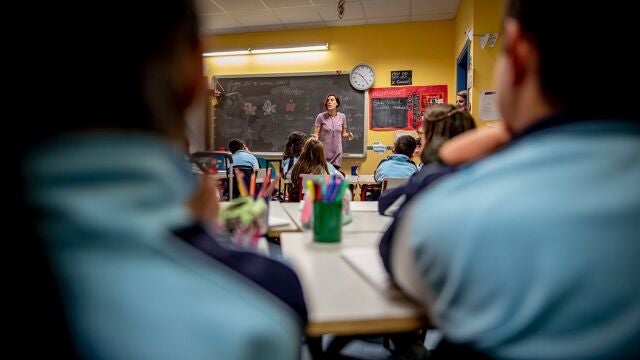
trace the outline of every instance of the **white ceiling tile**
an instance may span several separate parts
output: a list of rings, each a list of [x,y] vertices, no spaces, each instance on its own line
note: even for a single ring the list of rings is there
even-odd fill
[[[270,25],[281,25],[280,21],[273,15],[272,11],[268,10],[260,10],[262,11],[241,12],[229,14],[242,25],[248,27],[252,27]]]
[[[361,3],[349,3],[345,5],[344,15],[342,20],[364,19],[364,13],[360,4]],[[333,5],[319,5],[315,7],[324,21],[336,21],[340,20],[337,13],[337,7]]]
[[[210,0],[197,0],[196,3],[196,10],[198,14],[213,14],[222,13],[223,11],[216,5]]]
[[[332,4],[333,5],[337,7],[337,1],[335,0],[311,0],[314,5]],[[346,0],[346,3],[356,2],[360,2],[360,0]]]
[[[289,7],[300,6],[311,5],[311,4],[310,0],[263,0],[264,3],[267,7],[272,9],[276,8]]]
[[[369,24],[373,24],[394,23],[398,23],[407,22],[410,20],[410,16],[401,16],[399,17],[389,17],[375,18],[371,18],[367,19],[367,23]]]
[[[371,1],[363,2],[362,5],[364,9],[364,12],[367,18],[395,17],[396,16],[410,16],[410,0],[397,0],[393,1],[383,0],[373,0]]]
[[[243,26],[236,21],[230,16],[226,14],[217,14],[213,15],[200,15],[200,21],[203,27],[210,29],[238,28]]]
[[[421,15],[435,13],[439,14],[444,13],[456,13],[459,5],[460,0],[413,0],[411,6],[412,15]]]
[[[249,29],[244,27],[239,27],[237,28],[228,28],[220,29],[210,30],[205,33],[209,34],[230,34],[245,33],[249,32]]]
[[[226,12],[237,12],[248,11],[265,10],[266,8],[261,0],[211,0]]]
[[[345,20],[331,21],[327,21],[324,23],[328,26],[332,27],[353,26],[364,25],[366,24],[366,20],[362,19],[359,19],[355,20]]]
[[[272,11],[279,20],[283,23],[299,23],[314,22],[318,22],[322,21],[316,10],[313,6],[304,6],[300,7],[283,8],[277,9]]]
[[[455,17],[455,13],[442,13],[438,14],[418,15],[412,15],[411,17],[411,21],[426,21],[445,20],[454,19]]]
[[[305,23],[288,23],[284,26],[288,29],[312,28],[320,28],[325,26],[326,25],[322,22],[309,22]]]
[[[286,28],[282,25],[264,25],[262,26],[255,26],[249,27],[249,30],[255,32],[266,31],[285,30]]]

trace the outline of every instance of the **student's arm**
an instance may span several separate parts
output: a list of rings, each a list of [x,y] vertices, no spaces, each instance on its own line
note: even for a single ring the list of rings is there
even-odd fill
[[[452,166],[456,166],[477,160],[494,152],[510,140],[511,135],[503,123],[495,127],[486,127],[466,132],[455,137],[449,140],[443,144],[439,151],[439,157],[444,163]]]

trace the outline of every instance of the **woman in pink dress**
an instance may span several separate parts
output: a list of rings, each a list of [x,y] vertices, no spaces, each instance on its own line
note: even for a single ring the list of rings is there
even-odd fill
[[[348,129],[346,115],[337,111],[340,104],[340,100],[337,95],[331,93],[326,96],[324,103],[326,111],[321,113],[316,117],[314,133],[310,136],[319,140],[323,143],[326,161],[330,163],[339,170],[341,166],[342,154],[342,138],[353,139],[353,134]]]

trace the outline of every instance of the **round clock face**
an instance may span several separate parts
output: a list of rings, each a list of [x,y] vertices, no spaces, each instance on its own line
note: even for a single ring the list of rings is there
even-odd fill
[[[350,74],[350,80],[351,84],[355,89],[360,90],[367,90],[373,85],[375,77],[373,69],[368,65],[364,64],[360,64],[355,66],[352,70]]]

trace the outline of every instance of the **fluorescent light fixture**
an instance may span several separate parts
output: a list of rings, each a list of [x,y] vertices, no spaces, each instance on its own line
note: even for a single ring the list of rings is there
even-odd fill
[[[241,55],[249,55],[250,53],[248,49],[246,50],[237,50],[227,51],[211,52],[203,53],[202,55],[206,57],[228,56]]]
[[[328,50],[328,43],[323,43],[325,44],[303,46],[293,47],[276,48],[254,49],[250,49],[251,54],[262,54],[277,53],[296,52],[311,51]]]
[[[259,54],[285,53],[292,52],[318,51],[323,50],[329,50],[328,42],[323,44],[312,45],[292,47],[275,48],[253,49],[226,51],[211,52],[203,53],[203,56],[211,57],[240,55]]]

